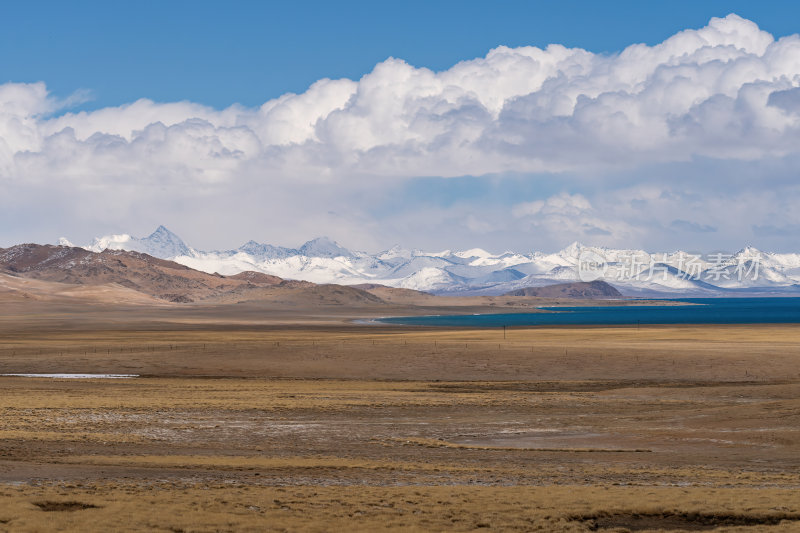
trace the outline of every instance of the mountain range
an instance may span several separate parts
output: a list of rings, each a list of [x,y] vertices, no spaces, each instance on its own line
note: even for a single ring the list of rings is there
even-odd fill
[[[210,304],[221,304],[254,301],[270,302],[276,307],[301,303],[307,306],[320,307],[349,305],[361,307],[384,304],[382,299],[364,290],[338,285],[320,285],[304,281],[286,280],[258,272],[244,272],[229,276],[202,272],[172,261],[157,258],[141,252],[118,250],[107,250],[96,252],[77,247],[30,244],[19,244],[6,249],[0,248],[0,295],[4,301],[19,300],[67,301],[90,300],[112,303],[134,303],[143,304],[204,302]]]
[[[448,295],[497,295],[532,287],[538,287],[564,282],[601,280],[610,283],[626,296],[722,296],[749,295],[800,295],[800,253],[777,254],[746,247],[735,253],[698,255],[685,252],[651,253],[643,250],[594,247],[574,243],[555,253],[538,252],[523,253],[508,251],[497,254],[478,248],[461,251],[426,252],[406,249],[399,246],[374,254],[350,250],[325,237],[314,239],[295,249],[250,241],[235,249],[219,251],[203,251],[193,248],[162,225],[147,237],[137,238],[126,234],[101,237],[81,248],[90,251],[121,250],[134,251],[177,263],[206,273],[230,276],[245,272],[257,272],[285,279],[306,281],[315,283],[348,285],[375,284]],[[58,243],[71,246],[69,241],[63,238]]]
[[[403,313],[449,313],[513,311],[529,311],[532,307],[566,300],[587,299],[619,300],[621,295],[605,282],[555,284],[541,289],[528,289],[521,295],[450,298],[417,291],[376,284],[344,285],[315,283],[299,280],[286,280],[262,272],[248,271],[226,276],[202,272],[166,259],[160,259],[141,252],[109,249],[98,252],[67,245],[44,245],[28,243],[0,249],[0,302],[16,316],[15,312],[32,313],[40,319],[56,309],[76,309],[76,303],[83,313],[98,305],[106,310],[134,306],[154,309],[192,303],[201,304],[201,308],[224,306],[230,311],[246,313],[255,306],[255,317],[262,317],[265,312],[278,313],[282,320],[290,319],[349,315],[359,317]]]

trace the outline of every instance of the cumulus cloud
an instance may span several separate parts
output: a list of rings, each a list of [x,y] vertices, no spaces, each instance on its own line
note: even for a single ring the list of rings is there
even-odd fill
[[[630,242],[636,238],[637,229],[628,223],[625,219],[610,212],[596,209],[586,197],[580,194],[561,193],[545,199],[515,204],[512,209],[512,214],[527,231],[533,234],[546,236],[543,240],[552,243],[579,240],[601,244],[609,244],[624,241]],[[600,198],[601,202],[608,200]]]
[[[64,188],[86,191],[86,198],[108,201],[125,193],[143,201],[157,194],[178,199],[190,195],[264,194],[290,200],[304,198],[300,187],[323,186],[346,189],[429,176],[548,174],[553,182],[573,180],[572,190],[580,189],[581,179],[601,179],[605,187],[617,187],[615,176],[642,166],[708,159],[754,161],[797,156],[800,143],[800,38],[796,34],[776,40],[749,21],[733,15],[712,19],[705,28],[683,31],[654,46],[636,44],[609,56],[558,45],[493,49],[484,57],[459,63],[439,73],[391,57],[358,80],[319,80],[301,94],[287,94],[251,109],[236,105],[219,111],[193,102],[156,103],[148,100],[87,112],[57,114],[60,105],[41,83],[0,85],[0,189],[7,197],[21,190]],[[512,216],[521,220],[557,221],[558,217],[580,221],[563,227],[583,234],[619,238],[634,232],[611,227],[606,204],[590,201],[585,194],[564,194],[518,202]],[[468,226],[487,234],[488,217],[472,216]],[[720,182],[719,175],[695,175],[695,181]],[[675,228],[690,230],[681,218]]]
[[[543,214],[546,215],[579,216],[587,212],[591,211],[592,207],[590,202],[583,196],[579,194],[571,195],[567,193],[562,193],[544,200],[540,200],[518,204],[513,207],[512,212],[515,216],[520,217]]]
[[[388,58],[359,80],[319,80],[303,94],[287,94],[253,110],[235,106],[219,111],[189,102],[159,104],[144,99],[124,106],[48,118],[53,103],[43,84],[6,84],[0,87],[0,127],[6,172],[20,178],[38,168],[14,163],[35,153],[46,160],[59,160],[64,150],[70,151],[80,174],[106,174],[104,162],[108,157],[141,159],[142,152],[159,154],[153,164],[191,176],[205,182],[209,174],[234,180],[237,168],[251,162],[282,174],[317,172],[344,176],[353,173],[402,176],[483,174],[510,171],[552,171],[630,165],[641,160],[685,160],[694,156],[753,158],[795,151],[800,130],[793,90],[800,84],[800,39],[797,35],[777,40],[751,22],[732,15],[711,21],[704,29],[683,31],[655,46],[633,45],[610,57],[561,46],[496,48],[482,58],[462,62],[441,73],[414,67],[399,59]]]

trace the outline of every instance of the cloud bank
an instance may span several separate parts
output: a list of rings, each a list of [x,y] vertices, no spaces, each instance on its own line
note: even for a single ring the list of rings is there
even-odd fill
[[[59,114],[64,104],[49,94],[44,83],[0,85],[0,206],[8,213],[37,213],[36,203],[77,202],[94,214],[82,214],[68,206],[47,206],[48,216],[94,224],[107,219],[118,225],[152,216],[151,226],[179,213],[201,222],[210,213],[224,233],[241,224],[283,225],[294,211],[300,220],[284,230],[300,239],[327,231],[370,245],[383,238],[404,237],[395,229],[424,214],[429,221],[478,235],[502,232],[510,223],[545,233],[553,229],[618,245],[622,239],[646,240],[668,230],[713,236],[723,213],[742,209],[742,203],[755,202],[753,227],[779,227],[800,223],[771,204],[770,189],[796,195],[791,163],[800,151],[800,37],[796,34],[776,40],[750,21],[733,15],[713,19],[703,29],[683,31],[654,46],[635,44],[612,56],[562,46],[495,48],[484,57],[461,62],[442,72],[416,67],[390,57],[360,79],[318,80],[303,94],[285,94],[254,109],[234,105],[221,111],[190,102],[158,103],[147,100],[89,112]],[[396,206],[385,218],[374,208],[411,180],[500,175],[529,176],[549,185],[510,205],[490,205],[476,200],[443,206]],[[741,162],[753,172],[739,178],[720,175],[728,167],[696,161]],[[656,224],[642,219],[650,207],[669,212],[684,208]],[[687,212],[687,204],[702,205],[706,199],[715,211]],[[275,216],[251,213],[260,205]],[[235,238],[250,238],[246,231],[235,231]],[[712,188],[725,190],[709,200]],[[679,176],[662,171],[681,168]],[[252,217],[241,213],[243,201]]]

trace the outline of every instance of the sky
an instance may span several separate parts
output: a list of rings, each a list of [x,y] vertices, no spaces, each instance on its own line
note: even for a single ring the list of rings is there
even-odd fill
[[[748,244],[773,251],[800,251],[798,159],[800,155],[800,7],[788,2],[697,2],[305,2],[25,2],[5,6],[0,26],[0,247],[22,242],[54,242],[63,235],[80,245],[110,232],[144,236],[163,223],[197,249],[231,248],[251,239],[290,247],[324,234],[351,248],[375,251],[394,245],[429,249],[482,247],[494,251],[557,250],[576,240],[589,244],[650,250],[733,251]]]

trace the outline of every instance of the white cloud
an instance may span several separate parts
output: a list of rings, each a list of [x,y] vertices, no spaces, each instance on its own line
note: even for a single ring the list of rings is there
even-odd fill
[[[547,215],[579,216],[592,210],[591,204],[583,195],[577,194],[571,195],[566,193],[562,193],[544,200],[540,200],[518,204],[513,207],[512,212],[516,217],[522,217],[542,214]]]
[[[124,106],[47,118],[53,103],[42,84],[0,86],[0,130],[5,175],[24,180],[26,167],[16,168],[10,159],[28,150],[50,160],[61,157],[47,141],[70,127],[74,132],[72,169],[86,175],[103,174],[109,134],[120,138],[116,157],[139,157],[142,151],[162,154],[179,146],[163,173],[167,178],[174,172],[203,181],[219,171],[219,159],[229,159],[227,179],[235,179],[240,165],[249,160],[284,175],[313,172],[345,176],[355,173],[404,176],[477,174],[510,171],[551,171],[625,167],[643,161],[676,161],[702,156],[750,159],[796,151],[800,117],[768,102],[771,94],[800,86],[800,39],[796,35],[776,41],[750,21],[731,15],[699,30],[686,30],[655,46],[633,45],[616,55],[605,56],[559,46],[492,49],[485,57],[463,62],[438,73],[389,58],[358,81],[322,79],[300,95],[288,94],[252,110],[236,106],[220,111],[189,102],[159,104],[144,99]],[[151,124],[166,125],[169,136],[152,136]],[[208,124],[199,136],[197,118]]]
[[[595,209],[587,198],[581,194],[560,193],[546,199],[520,203],[513,206],[512,214],[527,231],[538,236],[538,240],[543,240],[553,246],[560,242],[568,242],[576,240],[601,244],[638,241],[642,233],[629,220],[616,214],[612,211]],[[615,198],[602,197],[598,199],[603,203],[613,202]]]
[[[303,201],[308,183],[348,191],[388,180],[432,176],[549,173],[553,182],[573,180],[570,191],[582,190],[577,175],[603,181],[604,188],[616,187],[613,176],[639,167],[708,158],[748,161],[793,157],[800,151],[800,120],[796,95],[800,89],[800,37],[794,35],[777,40],[748,21],[734,15],[712,20],[706,28],[682,31],[656,46],[637,44],[611,56],[561,46],[496,48],[482,58],[461,62],[442,72],[412,66],[399,59],[388,59],[358,80],[319,80],[302,94],[287,94],[253,109],[235,105],[219,111],[193,102],[157,103],[144,99],[119,107],[54,116],[60,105],[41,84],[0,84],[0,197],[20,191],[79,190],[83,201],[114,202],[123,194],[132,207],[158,198],[159,205],[179,205],[184,198],[207,195],[235,206],[235,195],[266,194],[263,203]],[[582,221],[577,226],[563,221],[560,231],[636,235],[609,227],[612,207],[583,193],[517,202],[513,216],[554,223],[559,217]],[[475,214],[466,227],[487,234],[491,217]],[[693,184],[721,182],[725,177],[709,174],[695,176]],[[337,210],[347,211],[344,192]],[[697,222],[717,228],[717,220]],[[687,215],[669,218],[695,221]]]

